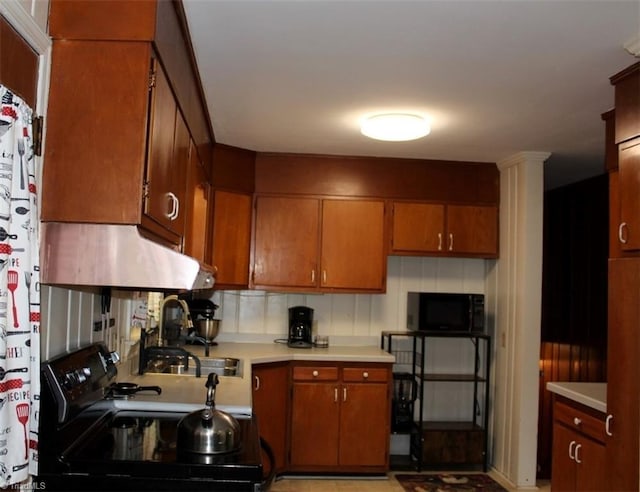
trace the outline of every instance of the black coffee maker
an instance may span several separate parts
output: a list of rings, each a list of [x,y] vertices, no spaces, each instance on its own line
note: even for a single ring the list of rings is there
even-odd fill
[[[295,348],[309,348],[313,347],[312,338],[313,309],[303,306],[297,306],[289,308],[289,327],[288,346]]]

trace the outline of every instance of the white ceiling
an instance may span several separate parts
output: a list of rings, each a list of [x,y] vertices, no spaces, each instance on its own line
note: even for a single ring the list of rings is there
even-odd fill
[[[600,115],[613,107],[614,90],[608,77],[639,60],[622,47],[640,33],[640,0],[472,0],[421,1],[327,0],[183,0],[215,135],[217,142],[259,151],[406,157],[413,158],[495,162],[521,151],[545,151],[553,153],[545,166],[546,187],[553,187],[603,172],[604,126]],[[432,120],[432,134],[411,143],[371,141],[359,133],[358,120],[367,113],[392,110],[425,112]]]

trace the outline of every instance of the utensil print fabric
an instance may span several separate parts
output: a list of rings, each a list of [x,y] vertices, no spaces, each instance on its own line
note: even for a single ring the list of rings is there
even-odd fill
[[[36,164],[33,152],[32,131],[32,110],[16,95],[0,84],[0,488],[5,488],[28,479],[29,475],[37,474],[38,421],[40,388],[39,384],[40,350],[39,241],[38,233],[39,219],[36,180]]]

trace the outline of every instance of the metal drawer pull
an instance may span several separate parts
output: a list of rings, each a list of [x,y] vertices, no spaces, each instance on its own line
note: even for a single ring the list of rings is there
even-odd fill
[[[312,376],[314,377],[318,377],[319,373],[317,370],[315,370],[312,372]]]
[[[576,463],[582,463],[582,462],[579,458],[579,451],[582,445],[580,444],[578,444],[575,449],[575,459]]]
[[[575,417],[573,421],[575,426],[580,426],[582,423],[581,419],[577,417]]]
[[[577,444],[576,441],[571,441],[569,445],[569,456],[571,460],[575,460],[574,449],[573,449],[576,444]]]
[[[611,436],[613,435],[611,431],[610,425],[613,418],[614,417],[610,414],[608,415],[607,415],[605,423],[605,432],[607,436]]]
[[[624,230],[625,230],[627,226],[627,222],[623,222],[619,225],[618,234],[618,238],[620,243],[625,244],[627,243],[627,239],[624,234]]]
[[[369,377],[369,373],[367,372],[363,372],[363,378],[366,379]]]

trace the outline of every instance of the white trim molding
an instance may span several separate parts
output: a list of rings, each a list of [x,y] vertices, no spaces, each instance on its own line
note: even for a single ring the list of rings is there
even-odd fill
[[[37,23],[30,13],[25,10],[21,1],[17,0],[0,0],[0,13],[40,56],[45,53],[51,48],[51,39]]]
[[[623,46],[628,52],[636,57],[640,57],[640,33],[638,33],[627,41]],[[638,30],[640,31],[640,26]]]

